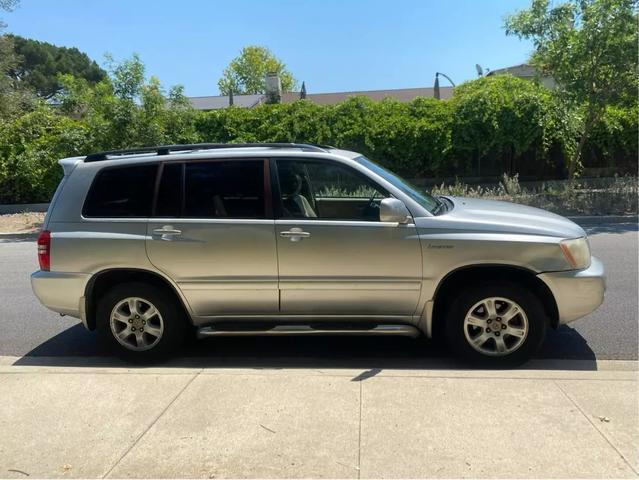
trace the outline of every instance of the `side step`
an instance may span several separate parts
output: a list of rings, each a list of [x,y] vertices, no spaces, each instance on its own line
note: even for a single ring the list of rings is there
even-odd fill
[[[282,336],[305,335],[343,335],[370,336],[383,335],[406,336],[414,338],[418,337],[421,333],[416,327],[408,325],[376,325],[370,328],[317,328],[307,325],[278,325],[270,328],[262,329],[221,329],[214,326],[201,327],[197,331],[198,338],[214,337],[219,336]]]

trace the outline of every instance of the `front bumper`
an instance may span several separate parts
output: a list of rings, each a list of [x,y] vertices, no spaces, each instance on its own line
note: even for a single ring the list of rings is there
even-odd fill
[[[597,257],[592,257],[591,265],[588,269],[545,273],[537,275],[550,289],[555,299],[558,308],[559,318],[559,324],[564,324],[580,318],[592,312],[603,303],[605,288],[605,275],[603,263]]]
[[[78,318],[82,318],[84,314],[84,300],[85,288],[90,276],[89,274],[60,272],[36,271],[31,276],[31,284],[33,292],[42,304],[49,309],[62,314]]]

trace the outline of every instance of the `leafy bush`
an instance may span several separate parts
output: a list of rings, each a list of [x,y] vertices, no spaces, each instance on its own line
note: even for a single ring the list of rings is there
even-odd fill
[[[572,139],[572,132],[562,120],[563,114],[560,103],[552,96],[551,91],[539,84],[506,75],[486,77],[464,84],[457,88],[451,102],[454,110],[452,125],[452,149],[454,154],[466,158],[484,157],[490,153],[499,156],[520,157],[530,151],[534,151],[534,160],[538,162],[548,161],[550,148],[555,144],[564,151]]]
[[[467,195],[518,195],[512,176],[520,172],[522,176],[541,176],[549,164],[556,172],[574,144],[575,134],[573,118],[549,91],[537,84],[506,75],[482,78],[457,87],[455,96],[446,102],[422,97],[406,104],[389,99],[376,102],[364,97],[354,97],[335,105],[319,105],[303,100],[288,104],[264,105],[249,109],[235,107],[207,112],[194,111],[179,86],[166,91],[155,77],[145,80],[144,67],[136,56],[120,64],[112,65],[109,77],[92,86],[85,80],[62,75],[59,80],[63,88],[56,98],[56,106],[41,104],[21,116],[0,117],[0,202],[8,203],[49,200],[61,173],[56,163],[59,158],[97,151],[160,144],[210,142],[290,142],[326,144],[357,151],[406,177],[416,178],[475,175],[479,163],[492,165],[491,169],[482,168],[481,173],[510,174],[498,190],[489,192],[458,184],[440,189]],[[630,106],[610,106],[601,122],[594,129],[589,148],[611,165],[628,160],[637,164],[637,103]]]
[[[80,122],[55,113],[48,107],[42,106],[8,123],[0,124],[0,203],[45,202],[49,200],[63,174],[57,163],[58,159],[72,155],[79,155],[87,151],[89,138],[86,126]]]
[[[639,105],[636,103],[630,106],[612,105],[607,107],[604,112],[600,121],[594,125],[586,145],[586,151],[594,160],[595,166],[616,166],[626,160],[635,167],[639,156],[639,143],[636,135],[639,130]]]

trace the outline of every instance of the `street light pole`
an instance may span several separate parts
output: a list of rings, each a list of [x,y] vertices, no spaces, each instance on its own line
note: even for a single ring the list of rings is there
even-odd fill
[[[455,83],[452,81],[450,77],[445,74],[440,72],[436,72],[434,87],[434,98],[439,99],[440,99],[440,95],[439,78],[440,75],[444,77],[450,82],[454,89]]]

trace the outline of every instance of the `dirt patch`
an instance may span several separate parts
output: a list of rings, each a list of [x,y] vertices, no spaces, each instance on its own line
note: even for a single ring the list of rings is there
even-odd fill
[[[41,227],[46,213],[27,212],[25,213],[21,213],[0,215],[0,233],[6,234],[9,233],[33,233],[38,231]]]

